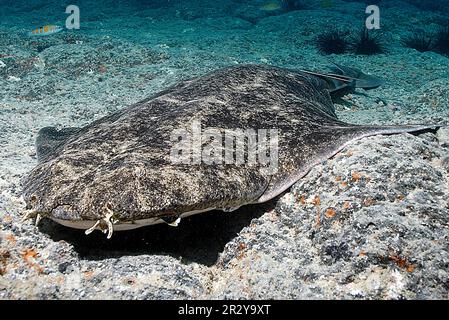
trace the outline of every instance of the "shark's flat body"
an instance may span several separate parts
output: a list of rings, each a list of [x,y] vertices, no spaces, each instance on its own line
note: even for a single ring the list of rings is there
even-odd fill
[[[164,222],[177,224],[180,217],[215,209],[228,210],[248,204],[264,202],[277,196],[303,176],[315,165],[329,158],[353,141],[371,135],[419,131],[430,128],[426,126],[357,126],[338,121],[330,94],[336,86],[317,74],[264,66],[246,65],[219,70],[199,78],[179,84],[155,96],[96,121],[81,129],[70,128],[59,131],[53,128],[42,128],[37,143],[39,163],[24,181],[24,196],[28,207],[33,213],[48,217],[67,226],[92,230],[96,228],[106,231],[131,229],[145,225]],[[236,164],[174,164],[170,157],[174,129],[190,129],[195,121],[199,121],[202,128],[235,129],[278,129],[278,171],[269,173],[262,165]]]

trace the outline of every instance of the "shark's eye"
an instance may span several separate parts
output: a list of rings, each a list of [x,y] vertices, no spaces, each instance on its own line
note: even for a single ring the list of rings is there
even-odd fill
[[[34,203],[37,202],[38,199],[36,195],[32,195],[30,198],[30,201]]]

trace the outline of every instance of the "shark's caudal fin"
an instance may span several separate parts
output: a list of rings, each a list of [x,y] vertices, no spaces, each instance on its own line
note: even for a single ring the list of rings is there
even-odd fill
[[[368,75],[357,69],[343,66],[334,63],[334,66],[331,67],[332,73],[324,73],[305,70],[299,70],[302,72],[319,77],[327,82],[329,86],[329,90],[331,93],[335,93],[344,89],[351,88],[361,88],[367,90],[374,89],[382,85],[384,82],[381,78],[372,75]]]
[[[427,132],[435,132],[439,130],[443,125],[416,124],[406,125],[357,125],[347,124],[347,126],[336,127],[334,128],[330,126],[322,130],[328,132],[338,132],[342,134],[340,135],[347,136],[351,131],[353,136],[356,140],[364,137],[376,135],[388,135],[406,133],[417,135]]]
[[[56,152],[57,148],[63,144],[69,137],[76,133],[81,129],[77,128],[64,128],[59,130],[54,127],[43,127],[38,133],[36,140],[36,151],[38,162],[42,162],[47,160]]]

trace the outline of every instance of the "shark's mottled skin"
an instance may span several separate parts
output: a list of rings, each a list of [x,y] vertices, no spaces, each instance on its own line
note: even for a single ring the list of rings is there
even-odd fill
[[[126,225],[130,228],[164,221],[169,222],[186,213],[239,207],[246,204],[263,202],[273,198],[288,188],[316,164],[329,158],[350,142],[369,135],[419,131],[429,127],[423,126],[402,126],[396,127],[356,126],[339,121],[336,117],[328,82],[317,76],[297,71],[264,66],[246,65],[222,69],[199,78],[184,82],[116,113],[100,119],[81,129],[70,128],[59,131],[53,128],[42,128],[37,141],[39,163],[24,181],[24,196],[29,210],[70,226],[90,228],[97,220],[107,219],[115,223],[114,230]],[[172,145],[170,137],[174,129],[190,127],[194,120],[200,120],[203,128],[238,129],[279,129],[279,170],[272,176],[261,167],[245,165],[174,165],[169,158]],[[104,223],[96,227],[103,229],[107,228]]]

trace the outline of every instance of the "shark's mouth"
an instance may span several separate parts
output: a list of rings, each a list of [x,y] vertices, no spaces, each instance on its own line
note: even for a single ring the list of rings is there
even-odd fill
[[[193,215],[218,209],[214,208],[206,208],[208,209],[197,210],[186,212],[181,214],[173,221],[167,222],[169,221],[157,217],[137,220],[129,221],[118,221],[113,219],[111,215],[106,215],[106,217],[100,220],[95,221],[91,220],[76,220],[74,221],[61,219],[50,217],[49,218],[57,223],[67,227],[85,230],[86,234],[89,234],[95,230],[100,230],[107,234],[109,239],[112,235],[113,231],[122,231],[131,230],[142,227],[156,224],[165,223],[171,226],[176,227],[180,223],[181,219]]]

